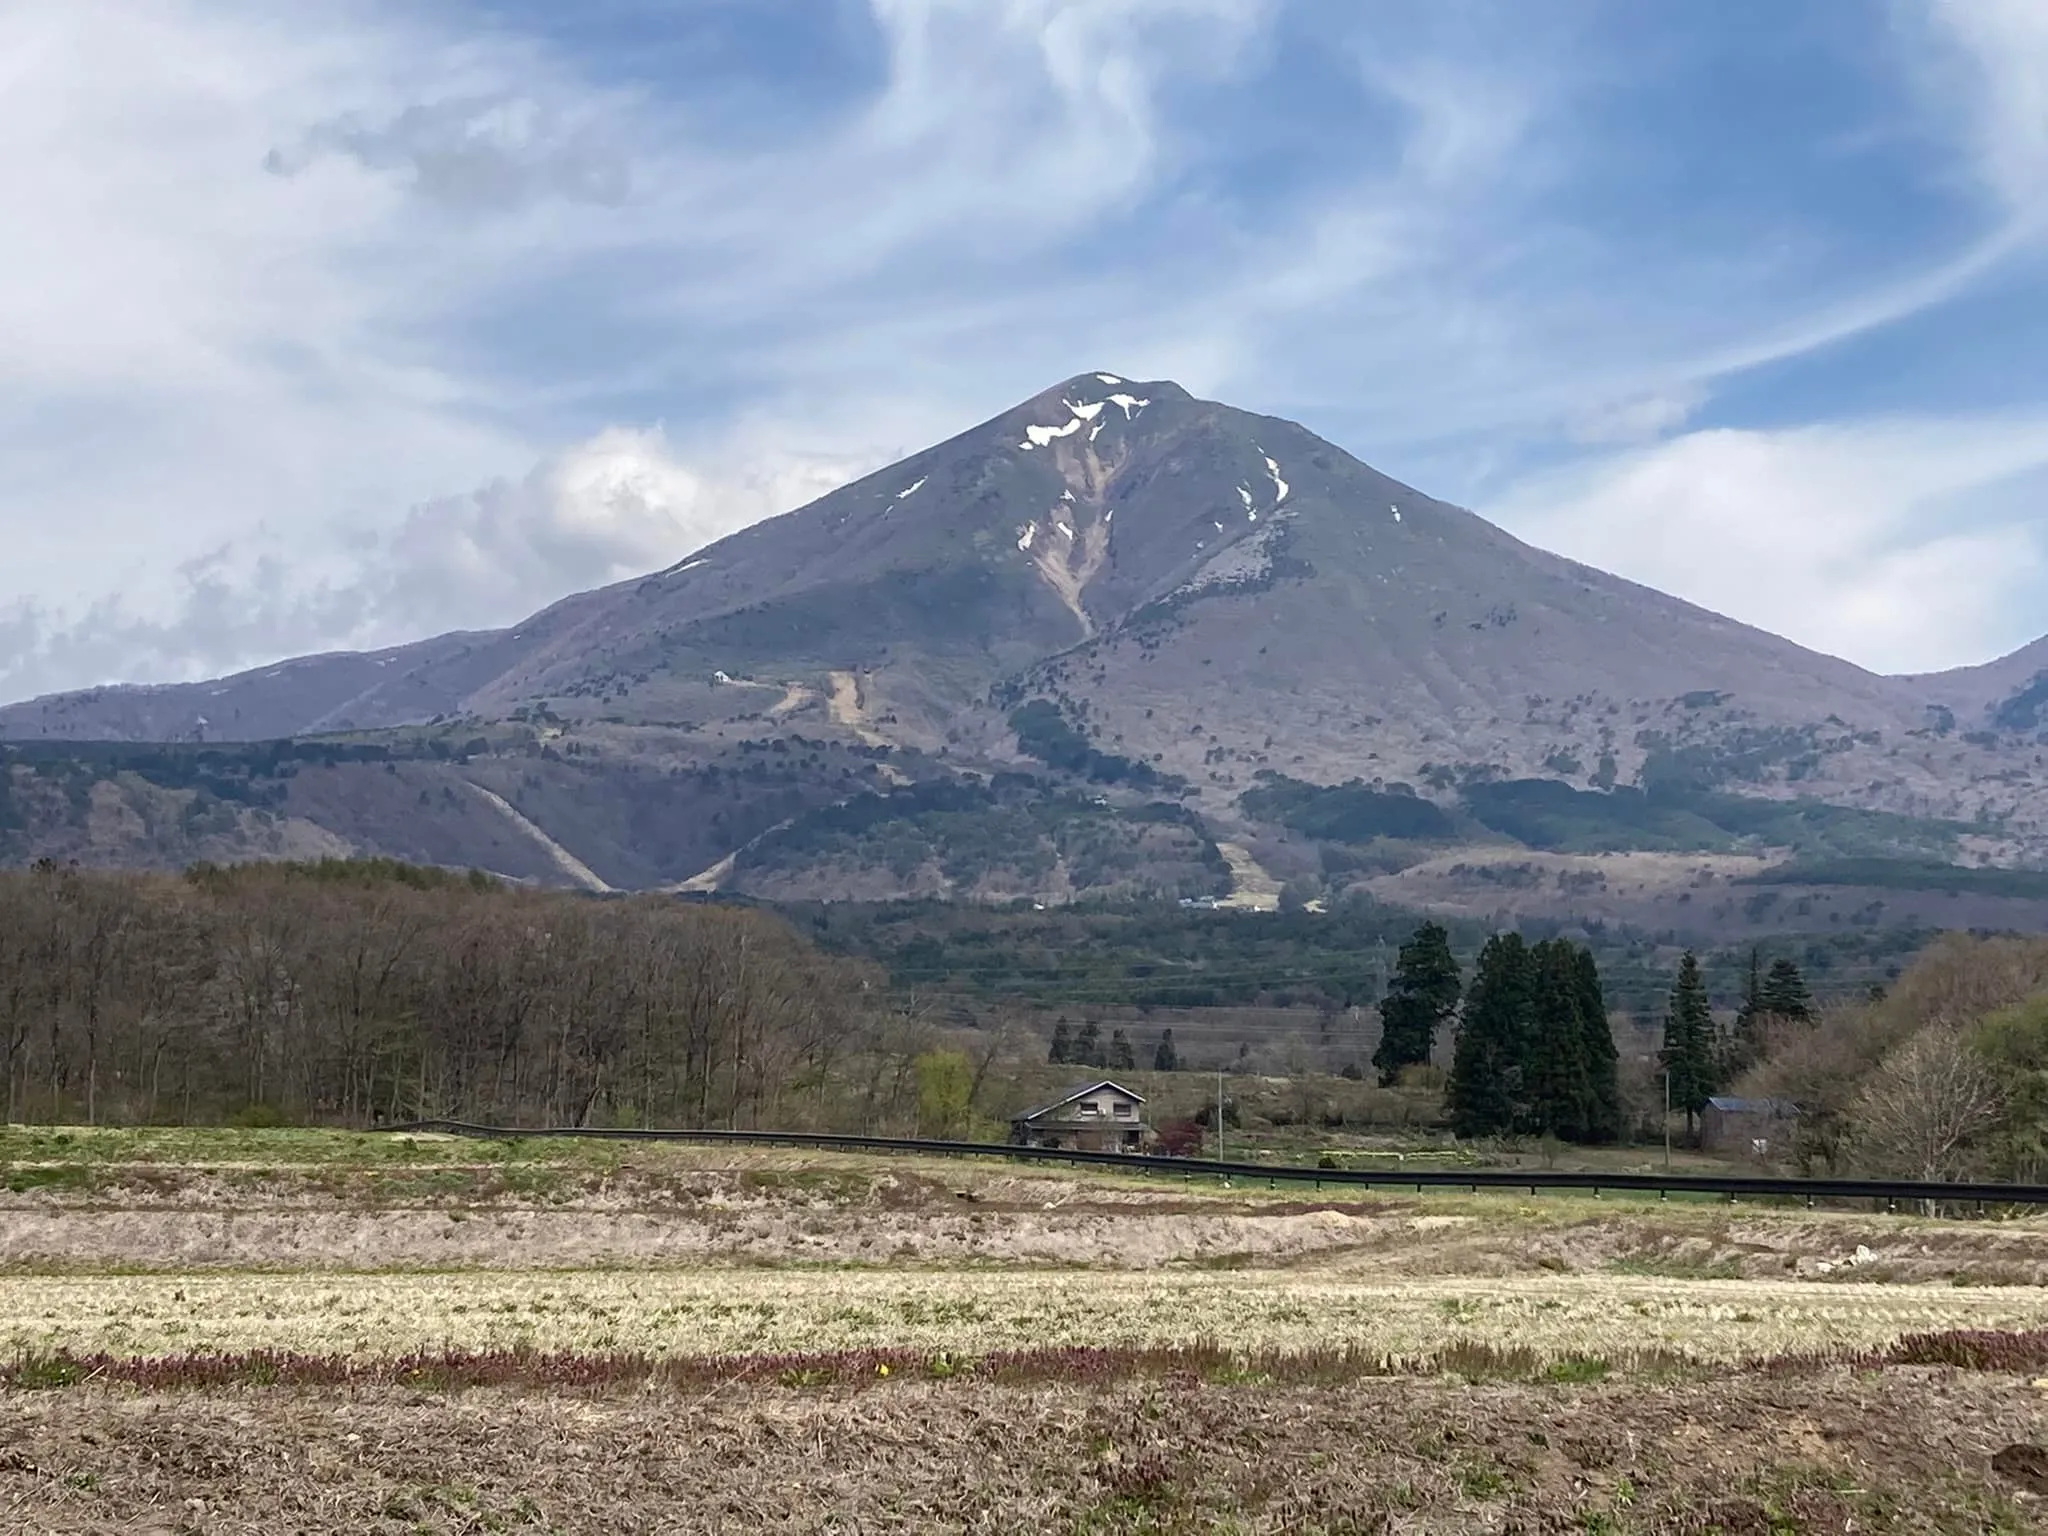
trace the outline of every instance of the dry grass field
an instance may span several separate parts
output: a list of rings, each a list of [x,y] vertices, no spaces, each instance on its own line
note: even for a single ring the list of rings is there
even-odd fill
[[[1559,1532],[2025,1531],[2043,1528],[2048,1434],[2048,1225],[1643,1201],[1451,1196],[1322,1200],[1294,1192],[969,1163],[269,1133],[101,1133],[0,1131],[0,1531],[197,1533],[570,1531]]]
[[[1808,1350],[1876,1347],[1905,1335],[1956,1329],[2048,1330],[2048,1290],[1679,1280],[1619,1275],[1533,1275],[1504,1280],[1366,1278],[1328,1270],[1169,1272],[709,1269],[0,1277],[0,1346],[12,1355],[52,1351],[123,1355],[265,1351],[392,1356],[439,1349],[681,1357],[898,1350],[970,1356],[1038,1348],[1143,1349],[1197,1344],[1250,1355],[1339,1349],[1400,1361],[1467,1344],[1532,1350],[1547,1358],[1665,1356],[1708,1362],[1755,1360]]]
[[[391,1389],[142,1394],[98,1387],[0,1397],[0,1519],[10,1531],[348,1535],[476,1532],[1138,1532],[1723,1532],[1733,1536],[1810,1532],[2035,1530],[2031,1502],[1989,1464],[2006,1447],[2041,1433],[2038,1393],[2017,1380],[1913,1370],[1878,1375],[1832,1374],[1790,1383],[1737,1377],[1702,1388],[1628,1384],[1538,1388],[1425,1380],[1315,1389],[1154,1383],[1022,1387],[923,1384],[888,1390],[810,1392],[746,1386],[690,1395],[480,1390],[452,1395]]]

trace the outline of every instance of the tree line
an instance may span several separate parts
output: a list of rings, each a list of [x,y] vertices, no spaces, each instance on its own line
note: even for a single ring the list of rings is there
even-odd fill
[[[1448,1119],[1459,1136],[1534,1135],[1587,1144],[1618,1140],[1624,1129],[1616,1050],[1597,964],[1591,951],[1559,937],[1531,944],[1519,933],[1496,934],[1481,948],[1468,991],[1443,925],[1425,922],[1402,947],[1381,1009],[1382,1037],[1373,1059],[1383,1085],[1432,1060],[1439,1030],[1456,1017],[1458,1032],[1445,1094]]]
[[[98,873],[48,865],[0,874],[0,1057],[8,1119],[189,1122],[249,1115],[358,1124],[438,1116],[516,1122],[883,1128],[914,1119],[917,1057],[932,1048],[933,1029],[884,1005],[880,973],[865,964],[821,955],[772,914],[650,897],[602,902],[386,863],[333,862],[194,869],[181,876]]]
[[[1820,1172],[1856,1171],[1937,1181],[1976,1177],[2036,1182],[2048,1175],[2048,939],[1950,934],[1934,942],[1886,991],[1797,1013],[1783,991],[1771,998],[1768,977],[1751,991],[1765,1003],[1733,1031],[1734,1092],[1797,1104],[1793,1151],[1802,1166]]]
[[[1779,1027],[1811,1025],[1815,1017],[1812,996],[1796,963],[1782,957],[1764,974],[1759,953],[1752,949],[1743,1001],[1731,1031],[1723,1031],[1713,1016],[1704,975],[1696,955],[1689,950],[1681,959],[1665,1023],[1660,1063],[1666,1073],[1670,1107],[1685,1114],[1688,1136],[1709,1101],[1762,1061]]]
[[[1534,1135],[1581,1143],[1615,1142],[1628,1131],[1619,1077],[1619,1057],[1597,961],[1589,949],[1559,937],[1530,944],[1520,933],[1496,934],[1480,950],[1469,989],[1442,924],[1422,924],[1402,946],[1381,1008],[1382,1036],[1372,1059],[1384,1086],[1433,1061],[1440,1033],[1455,1021],[1456,1039],[1444,1095],[1447,1119],[1460,1136]],[[1747,990],[1732,1033],[1717,1028],[1699,959],[1688,951],[1679,963],[1666,1014],[1660,1064],[1667,1075],[1672,1107],[1686,1114],[1689,1128],[1711,1097],[1762,1059],[1772,1026],[1814,1018],[1811,995],[1796,963],[1781,958],[1766,971],[1753,951]]]
[[[1103,1040],[1099,1023],[1085,1020],[1078,1028],[1071,1028],[1065,1018],[1055,1022],[1047,1058],[1050,1065],[1081,1065],[1111,1070],[1134,1071],[1139,1067],[1139,1051],[1122,1027],[1113,1027],[1108,1040]],[[1171,1072],[1180,1070],[1180,1062],[1171,1027],[1165,1027],[1150,1053],[1150,1064],[1153,1071]]]
[[[1025,1031],[953,1031],[889,995],[878,967],[820,952],[778,917],[756,910],[647,897],[599,901],[383,861],[188,870],[183,876],[97,873],[48,865],[0,874],[0,1075],[9,1119],[198,1123],[247,1116],[358,1125],[439,1116],[518,1123],[715,1125],[958,1133],[1001,1088],[1001,1064]],[[1660,1058],[1674,1109],[1693,1117],[1722,1090],[1795,1103],[1794,1152],[1804,1166],[1945,1179],[1975,1174],[2037,1180],[2048,1167],[2048,940],[1949,937],[1932,946],[1887,992],[1816,1007],[1797,964],[1751,956],[1740,1007],[1717,1019],[1699,959],[1685,955],[1669,988]],[[1427,1065],[1454,1022],[1445,1107],[1459,1133],[1601,1141],[1625,1134],[1605,988],[1591,952],[1566,940],[1498,934],[1480,948],[1468,988],[1443,926],[1425,923],[1401,947],[1373,1063],[1386,1083]],[[1056,1059],[1116,1071],[1180,1065],[1171,1030],[1144,1041],[1086,1024],[1055,1041]]]

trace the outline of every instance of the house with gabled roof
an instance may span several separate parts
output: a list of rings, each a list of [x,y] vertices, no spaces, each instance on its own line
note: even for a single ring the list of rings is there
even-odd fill
[[[1143,1118],[1144,1097],[1108,1079],[1080,1087],[1060,1099],[1012,1118],[1010,1144],[1085,1151],[1134,1152],[1140,1150],[1149,1133]]]
[[[1797,1104],[1787,1100],[1716,1095],[1708,1098],[1700,1116],[1700,1144],[1703,1150],[1763,1159],[1788,1152],[1796,1135],[1799,1112]]]

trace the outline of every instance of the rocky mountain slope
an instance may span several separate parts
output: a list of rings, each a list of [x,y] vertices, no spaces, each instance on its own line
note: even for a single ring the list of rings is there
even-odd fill
[[[1295,424],[1199,400],[1174,384],[1090,372],[794,512],[753,526],[646,577],[570,597],[506,631],[444,637],[372,655],[313,657],[207,683],[65,694],[0,709],[0,741],[14,741],[0,824],[20,852],[59,846],[93,859],[175,860],[161,826],[200,813],[212,853],[332,846],[419,856],[596,887],[718,886],[788,893],[1066,897],[1106,890],[1201,896],[1240,886],[1259,846],[1486,841],[1589,852],[1642,845],[2025,861],[2045,844],[2037,711],[2048,652],[1943,677],[1888,679],[1520,542],[1478,517],[1389,479]],[[228,745],[312,736],[341,750],[284,755]],[[183,743],[139,756],[85,743]]]
[[[1903,679],[1940,707],[1948,711],[1962,730],[1978,734],[2027,736],[2048,725],[2048,638],[2041,639],[2009,655],[1984,665]]]

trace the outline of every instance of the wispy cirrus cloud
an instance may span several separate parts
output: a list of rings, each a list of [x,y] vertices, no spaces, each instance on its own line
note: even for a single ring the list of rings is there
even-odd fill
[[[744,429],[721,450],[706,449],[686,464],[660,428],[609,428],[544,460],[524,475],[418,503],[395,527],[367,531],[341,523],[288,536],[268,531],[197,553],[168,571],[163,598],[146,610],[114,596],[65,613],[27,599],[0,606],[0,697],[29,697],[73,677],[191,679],[232,671],[254,656],[280,656],[329,649],[374,649],[425,635],[500,627],[571,593],[638,575],[753,522],[821,495],[885,461],[886,451],[756,452]]]
[[[1975,179],[2022,224],[2035,227],[2048,211],[2048,12],[2030,0],[1902,0],[1895,14],[1908,43],[1929,45],[1911,55],[1923,88],[1938,105],[1949,132],[1970,151]]]
[[[141,15],[111,0],[0,12],[0,199],[23,216],[0,301],[1,610],[15,615],[0,691],[212,672],[286,653],[515,620],[553,595],[655,564],[1089,366],[1110,366],[1300,418],[1386,468],[1592,560],[1785,629],[1783,598],[1660,554],[1655,529],[1737,527],[1752,506],[1813,532],[1781,544],[1776,566],[1805,591],[1795,635],[1873,664],[1925,667],[2024,637],[2033,567],[2011,535],[2012,464],[2038,405],[2019,380],[1997,408],[1914,393],[1908,368],[1882,406],[1841,407],[1824,378],[1758,389],[1793,367],[2005,283],[2017,307],[2038,296],[2048,23],[2028,0],[1900,0],[1890,14],[1812,16],[1759,57],[1741,4],[1650,21],[1621,0],[1545,9],[1507,0],[786,0],[769,7],[401,7],[376,0],[313,0],[283,29],[250,0],[168,0]],[[1950,615],[1968,591],[2001,593],[1974,623],[1881,617],[1916,550]],[[1935,479],[1861,474],[1903,423]],[[1822,147],[1904,117],[1914,129],[1852,157]]]
[[[546,196],[605,206],[624,202],[631,188],[629,157],[593,123],[569,123],[547,104],[514,94],[413,103],[380,123],[353,112],[311,126],[291,147],[274,147],[264,156],[264,169],[284,177],[297,176],[332,155],[348,158],[371,171],[402,170],[417,194],[458,207],[485,208],[517,207]]]
[[[1873,668],[1897,672],[1934,670],[1983,660],[2011,641],[2007,616],[2048,581],[2048,532],[2034,511],[2048,493],[2048,411],[2006,418],[1891,420],[1773,430],[1711,429],[1531,478],[1491,510],[1523,537]]]

